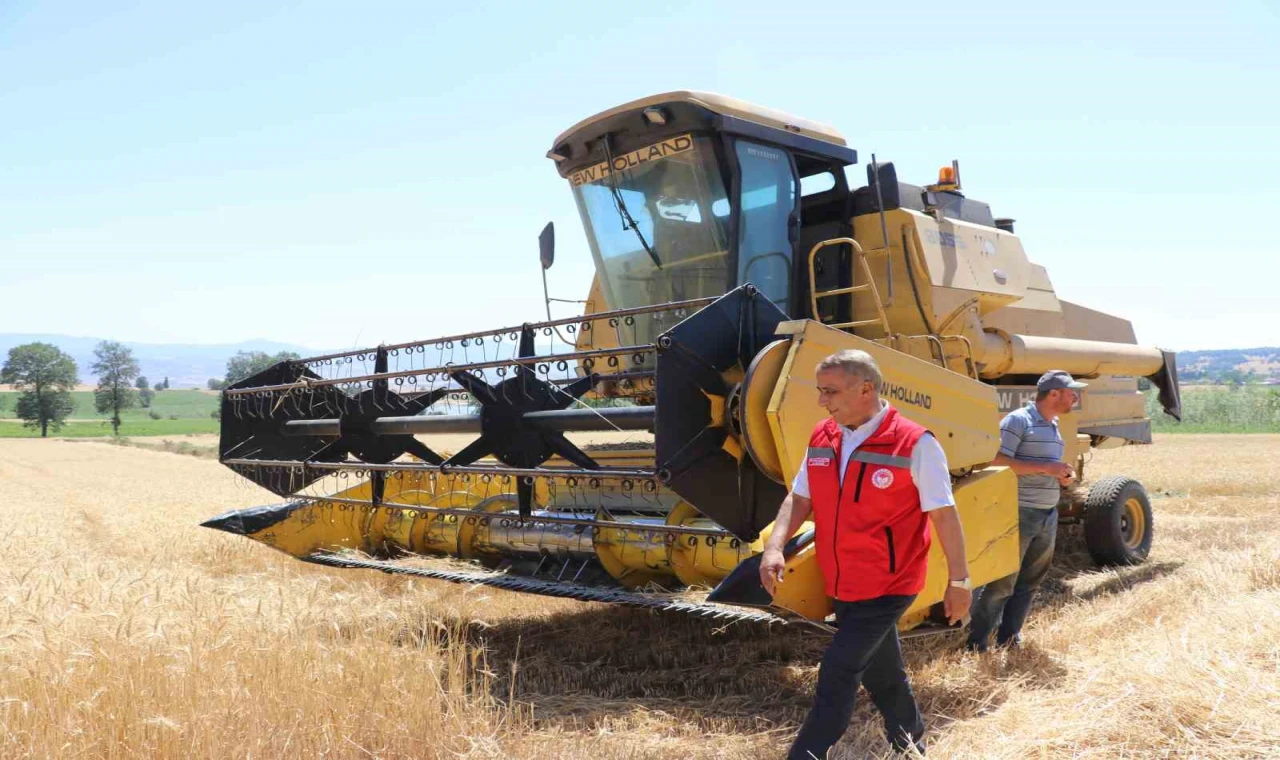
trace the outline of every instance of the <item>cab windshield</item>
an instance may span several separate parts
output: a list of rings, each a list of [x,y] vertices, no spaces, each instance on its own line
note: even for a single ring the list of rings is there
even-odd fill
[[[607,304],[611,308],[627,308],[724,294],[730,284],[729,240],[730,204],[709,138],[678,135],[633,152],[614,154],[611,161],[584,168],[569,176],[592,249]],[[636,222],[633,230],[628,217]]]

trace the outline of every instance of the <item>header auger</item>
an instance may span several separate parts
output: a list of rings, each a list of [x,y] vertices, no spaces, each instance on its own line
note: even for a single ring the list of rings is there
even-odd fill
[[[725,425],[709,426],[713,397],[723,401],[728,392],[722,374],[747,364],[786,316],[748,285],[721,297],[621,310],[392,346],[383,346],[285,362],[227,388],[222,401],[223,430],[220,453],[223,464],[290,501],[216,517],[204,525],[247,535],[311,561],[355,567],[406,555],[445,554],[527,572],[527,576],[401,566],[417,574],[559,596],[673,608],[744,619],[770,618],[767,614],[623,592],[641,586],[677,587],[717,580],[738,564],[771,518],[785,489],[758,472],[751,460],[725,452]],[[625,332],[641,316],[675,325],[652,343],[583,350],[562,342],[556,328],[582,336],[603,328]],[[580,400],[601,381],[597,368],[629,381],[603,406]],[[637,433],[621,446],[577,446],[566,433]],[[457,452],[443,455],[418,438],[443,433],[477,436]],[[709,491],[716,496],[709,521],[680,498],[704,500]],[[354,549],[370,557],[341,556],[340,549]]]
[[[720,96],[680,91],[632,102],[585,120],[557,138],[549,154],[578,202],[598,271],[584,315],[283,362],[224,391],[220,459],[227,466],[286,500],[280,504],[226,513],[204,525],[248,536],[310,562],[399,572],[541,594],[686,611],[729,619],[823,621],[830,610],[816,566],[811,530],[789,542],[787,580],[771,600],[758,585],[755,560],[821,411],[812,374],[819,360],[842,348],[861,348],[875,356],[884,374],[882,396],[933,432],[947,453],[975,585],[1006,575],[1018,566],[1016,483],[1011,471],[988,466],[999,446],[999,415],[1021,402],[1033,377],[1051,368],[1091,379],[1080,410],[1062,419],[1062,433],[1079,472],[1088,448],[1151,441],[1136,378],[1150,377],[1170,414],[1180,411],[1172,354],[1136,345],[1128,322],[1057,299],[1044,269],[1029,262],[1009,221],[960,193],[958,166],[926,188],[898,182],[892,164],[872,161],[866,187],[851,188],[845,170],[858,159],[835,129]],[[1085,523],[1090,550],[1102,562],[1141,562],[1150,546],[1152,521],[1145,495],[1135,482],[1121,500],[1100,491],[1078,501],[1064,494],[1063,519]],[[909,629],[928,621],[946,585],[937,550],[926,586],[900,624]],[[549,228],[541,237],[543,272],[555,261]],[[712,590],[701,599],[687,588]]]

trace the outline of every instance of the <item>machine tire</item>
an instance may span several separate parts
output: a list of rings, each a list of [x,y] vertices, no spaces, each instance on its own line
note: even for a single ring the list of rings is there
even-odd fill
[[[1137,480],[1124,476],[1112,476],[1095,483],[1089,490],[1084,509],[1084,532],[1087,549],[1097,565],[1135,565],[1145,561],[1151,548],[1153,537],[1153,520],[1151,504],[1144,487]]]

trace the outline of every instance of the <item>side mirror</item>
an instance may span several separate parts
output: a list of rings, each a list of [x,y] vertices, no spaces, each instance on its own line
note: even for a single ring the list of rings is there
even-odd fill
[[[878,182],[878,192],[883,201],[883,209],[876,210],[893,210],[901,207],[900,190],[896,170],[892,162],[876,163],[875,165],[869,163],[866,168],[869,186],[875,194]]]
[[[554,232],[554,222],[548,222],[539,235],[539,245],[541,266],[544,271],[550,269],[554,262],[555,237]]]

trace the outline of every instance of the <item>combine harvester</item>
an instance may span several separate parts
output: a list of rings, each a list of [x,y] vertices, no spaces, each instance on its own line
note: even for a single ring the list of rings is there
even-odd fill
[[[628,103],[580,122],[557,138],[548,154],[574,193],[597,267],[585,314],[522,325],[284,362],[232,386],[222,394],[220,460],[228,467],[285,499],[283,503],[222,514],[204,525],[251,538],[307,561],[338,567],[368,568],[561,597],[679,610],[729,619],[825,621],[829,613],[809,530],[787,545],[787,578],[772,600],[758,584],[757,556],[819,418],[814,366],[833,351],[854,347],[872,353],[884,371],[883,397],[935,433],[949,459],[975,585],[1007,575],[1018,567],[1016,479],[1009,469],[988,466],[998,449],[1000,415],[1033,397],[1035,377],[1053,368],[1090,380],[1078,411],[1060,421],[1069,457],[1082,476],[1087,450],[1151,441],[1137,378],[1150,378],[1167,414],[1181,413],[1173,354],[1137,345],[1130,322],[1058,299],[1044,268],[1029,261],[1011,221],[962,194],[958,166],[944,167],[936,185],[899,183],[892,163],[870,162],[866,186],[851,188],[845,172],[858,158],[836,129],[722,96],[679,91]],[[1089,550],[1099,563],[1140,563],[1152,544],[1152,514],[1144,488],[1129,478],[1107,478],[1077,499],[1065,494],[1061,520],[1082,524]],[[935,541],[926,587],[901,622],[902,629],[934,627],[946,583],[946,564]],[[555,258],[550,224],[540,239],[543,274]],[[439,434],[473,436],[446,452]]]

